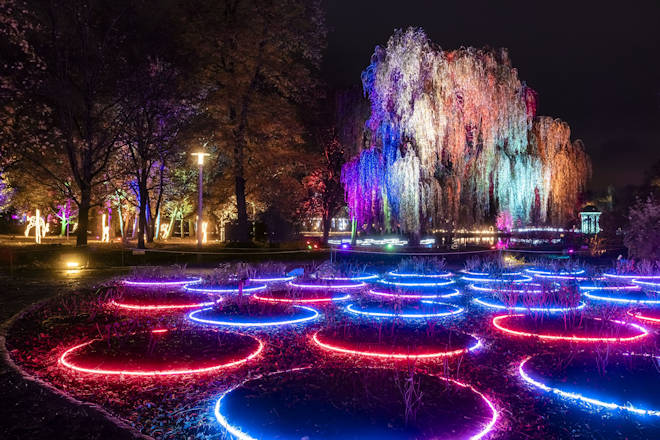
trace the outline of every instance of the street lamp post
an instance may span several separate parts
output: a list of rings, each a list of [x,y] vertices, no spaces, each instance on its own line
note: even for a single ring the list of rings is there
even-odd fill
[[[198,211],[196,232],[197,240],[197,247],[200,248],[202,247],[202,220],[203,198],[202,186],[203,182],[203,170],[204,158],[210,154],[208,153],[201,152],[192,153],[193,156],[197,156],[197,163],[199,168],[198,181]]]

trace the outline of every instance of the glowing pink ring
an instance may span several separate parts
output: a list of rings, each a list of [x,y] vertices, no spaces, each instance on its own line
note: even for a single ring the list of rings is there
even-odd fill
[[[527,283],[532,281],[534,278],[528,275],[521,274],[522,279],[518,279],[496,278],[480,277],[462,276],[461,279],[465,281],[484,283],[516,284],[521,283]],[[518,276],[517,274],[513,276]]]
[[[383,292],[372,289],[368,292],[373,295],[382,296],[390,298],[413,299],[426,299],[449,298],[461,295],[459,289],[453,289],[453,292],[446,294],[440,294],[442,295],[434,294],[406,293],[401,293]]]
[[[475,350],[482,346],[481,341],[473,335],[470,335],[477,341],[473,346],[456,350],[432,353],[420,354],[389,353],[385,353],[366,351],[361,351],[334,345],[319,340],[317,331],[312,338],[317,345],[326,350],[353,355],[399,360],[422,359],[440,358],[458,356]]]
[[[351,284],[343,284],[345,285],[339,284],[298,284],[294,282],[289,282],[288,284],[293,287],[304,289],[314,289],[318,290],[331,289],[345,289],[360,288],[366,286],[366,283],[362,282]]]
[[[660,282],[656,282],[642,281],[638,279],[634,279],[630,282],[635,285],[648,288],[660,290]]]
[[[211,306],[215,304],[215,302],[205,302],[193,304],[159,305],[140,305],[132,304],[120,303],[114,300],[110,301],[110,305],[116,307],[123,309],[139,311],[159,311],[168,310],[191,309],[204,307]]]
[[[183,286],[187,284],[192,284],[201,282],[203,278],[196,277],[198,278],[189,278],[185,280],[169,281],[140,281],[126,280],[122,280],[122,283],[126,285],[144,287],[150,287],[173,286]]]
[[[226,417],[221,412],[221,408],[222,400],[228,395],[249,381],[256,380],[265,376],[261,375],[256,377],[248,378],[241,383],[223,392],[214,405],[214,414],[219,424],[228,432],[239,440],[257,440],[238,428],[230,424]],[[448,377],[432,375],[430,375],[446,382],[450,382],[464,388],[468,389],[479,396],[486,404],[490,409],[492,414],[491,419],[484,427],[481,431],[469,437],[469,440],[479,440],[484,438],[492,430],[496,423],[499,416],[496,406],[481,392],[476,389],[471,385]],[[278,374],[302,370],[312,368],[310,367],[301,367],[269,374]]]
[[[622,274],[604,273],[603,275],[606,277],[612,278],[616,278],[629,280],[638,279],[660,279],[660,275],[644,275],[626,274]]]
[[[184,289],[187,291],[214,294],[232,294],[241,292],[244,293],[250,293],[265,290],[268,288],[264,283],[263,285],[259,285],[250,287],[245,285],[241,290],[239,287],[233,288],[222,288],[210,287],[206,288],[202,287],[191,287],[188,285],[184,285]]]
[[[452,280],[437,282],[411,282],[393,281],[382,279],[377,282],[384,284],[405,287],[420,287],[424,288],[429,287],[441,287],[453,284],[456,282]]]
[[[59,359],[59,363],[66,367],[79,372],[101,375],[115,375],[138,376],[165,376],[204,373],[236,366],[245,363],[259,355],[264,350],[264,345],[262,341],[252,336],[248,336],[257,341],[259,345],[257,349],[247,357],[226,363],[221,364],[208,367],[193,369],[169,370],[139,371],[130,371],[110,370],[87,368],[77,366],[69,362],[66,358],[70,353],[101,339],[96,339],[77,345],[66,350]],[[158,332],[164,332],[163,328],[155,331]]]
[[[353,277],[344,277],[324,276],[320,276],[318,279],[326,281],[362,281],[378,279],[378,275],[374,274],[366,274],[362,275],[358,275]]]
[[[616,320],[610,320],[614,323],[625,326],[630,326],[642,332],[638,335],[621,338],[609,337],[580,337],[572,336],[550,335],[526,332],[510,329],[503,326],[498,322],[509,317],[523,317],[526,315],[520,314],[508,314],[506,315],[500,315],[493,318],[492,323],[496,328],[505,333],[523,337],[537,337],[544,340],[557,341],[586,342],[586,343],[597,342],[631,342],[646,337],[649,333],[645,328],[633,323],[627,323]],[[594,318],[592,319],[600,320],[600,318]]]
[[[644,312],[634,312],[630,310],[626,312],[628,315],[641,320],[656,324],[660,324],[660,317],[654,317],[646,316],[642,314]]]
[[[338,297],[324,298],[305,299],[289,298],[283,298],[263,297],[258,294],[256,294],[251,297],[260,301],[272,302],[289,303],[328,303],[338,301],[342,301],[350,299],[351,297],[348,293]]]

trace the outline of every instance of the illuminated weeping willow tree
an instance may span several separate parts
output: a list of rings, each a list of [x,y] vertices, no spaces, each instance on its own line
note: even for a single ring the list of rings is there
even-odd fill
[[[590,164],[581,142],[570,142],[570,128],[563,122],[544,117],[535,118],[537,94],[519,80],[515,67],[511,67],[507,52],[468,48],[447,52],[432,44],[421,29],[394,32],[385,48],[377,47],[370,64],[362,76],[364,89],[371,102],[371,115],[366,125],[371,132],[372,144],[343,166],[342,177],[349,211],[359,226],[374,226],[377,230],[417,234],[448,224],[466,226],[481,223],[501,212],[508,212],[517,223],[543,222],[562,223],[574,214],[579,193],[583,190],[590,173]]]

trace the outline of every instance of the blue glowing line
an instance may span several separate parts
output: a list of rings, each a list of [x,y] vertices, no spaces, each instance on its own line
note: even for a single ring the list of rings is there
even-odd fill
[[[285,282],[294,280],[297,276],[282,276],[282,277],[260,278],[249,278],[249,282],[268,283]]]
[[[593,290],[584,291],[584,295],[588,298],[594,300],[627,304],[635,303],[636,304],[660,304],[660,299],[656,300],[633,299],[616,297],[607,296],[595,295]]]
[[[582,285],[578,288],[583,291],[600,290],[619,291],[623,291],[632,290],[637,291],[641,290],[641,287],[636,285],[614,286],[606,286],[586,285]]]
[[[354,308],[354,304],[349,304],[346,308],[347,311],[351,313],[375,317],[388,317],[395,318],[393,317],[403,318],[420,319],[434,317],[441,317],[450,316],[462,313],[465,310],[461,307],[451,304],[429,301],[422,301],[423,303],[445,305],[454,308],[454,310],[448,312],[430,313],[407,313],[385,312],[370,312],[362,310],[358,310]]]
[[[632,283],[638,286],[643,287],[654,289],[660,289],[660,282],[658,282],[640,281],[639,279],[634,279],[633,278]]]
[[[526,275],[519,275],[523,278],[516,279],[496,278],[477,277],[467,276],[462,276],[461,279],[465,281],[477,282],[486,283],[513,283],[511,284],[518,283],[526,283],[532,281],[533,277]]]
[[[434,274],[428,274],[406,273],[402,273],[395,271],[391,271],[387,274],[394,277],[403,277],[426,278],[447,278],[453,275],[451,272],[447,272]]]
[[[214,293],[239,293],[239,287],[233,288],[197,287],[190,287],[189,285],[185,285],[184,288],[185,290],[193,292]],[[268,287],[265,285],[260,285],[253,287],[243,287],[242,290],[243,293],[250,293],[264,290]]]
[[[381,283],[391,285],[407,287],[438,287],[450,285],[456,282],[452,280],[439,282],[417,282],[409,283],[411,282],[392,281],[383,279],[378,281]]]
[[[629,280],[638,279],[660,279],[660,274],[658,275],[644,275],[626,274],[622,274],[604,273],[603,275],[606,277],[612,278],[616,278]]]
[[[569,276],[580,275],[585,273],[585,269],[581,269],[573,271],[552,271],[536,269],[525,269],[526,272],[531,273],[535,275],[546,275]]]
[[[352,277],[342,277],[322,276],[318,279],[329,281],[362,281],[369,280],[378,279],[378,275],[374,274],[363,274],[365,275],[360,275]]]
[[[261,327],[278,326],[302,323],[316,319],[319,315],[318,311],[312,308],[298,305],[294,305],[293,307],[305,310],[312,313],[312,315],[301,318],[288,320],[278,321],[251,322],[229,321],[225,321],[210,319],[206,319],[195,317],[194,315],[214,308],[210,307],[195,311],[189,314],[187,318],[200,323],[223,326],[252,327]]]
[[[453,291],[449,293],[443,294],[429,294],[413,292],[414,293],[388,292],[383,292],[371,289],[368,293],[379,296],[383,296],[392,298],[413,299],[433,299],[442,298],[442,299],[454,297],[460,295],[459,289],[452,289]]]
[[[552,387],[534,379],[527,374],[524,370],[524,364],[532,358],[530,356],[522,361],[519,367],[519,373],[524,381],[544,391],[552,393],[565,398],[579,401],[585,404],[599,407],[603,407],[612,410],[622,410],[641,415],[660,416],[660,410],[653,410],[643,409],[630,405],[622,405],[610,402],[606,402],[579,394],[579,393],[565,391],[558,388]]]
[[[473,302],[486,307],[501,310],[509,310],[519,312],[530,312],[553,313],[564,313],[579,310],[585,307],[585,303],[581,301],[577,307],[536,307],[514,306],[508,306],[504,304],[496,304],[486,301],[481,298],[474,298]]]

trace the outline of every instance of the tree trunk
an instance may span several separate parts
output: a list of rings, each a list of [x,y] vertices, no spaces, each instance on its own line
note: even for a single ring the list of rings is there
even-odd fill
[[[147,232],[148,223],[147,220],[147,209],[149,201],[148,198],[148,192],[146,186],[146,181],[144,182],[139,182],[138,187],[140,203],[139,206],[138,237],[138,242],[137,247],[140,249],[145,249],[145,235]]]
[[[91,190],[88,188],[81,188],[81,197],[79,207],[79,213],[78,226],[76,246],[87,246],[87,235],[89,223],[89,212],[91,201]]]
[[[329,213],[324,213],[322,217],[323,237],[323,243],[327,245],[330,230],[332,217]]]

